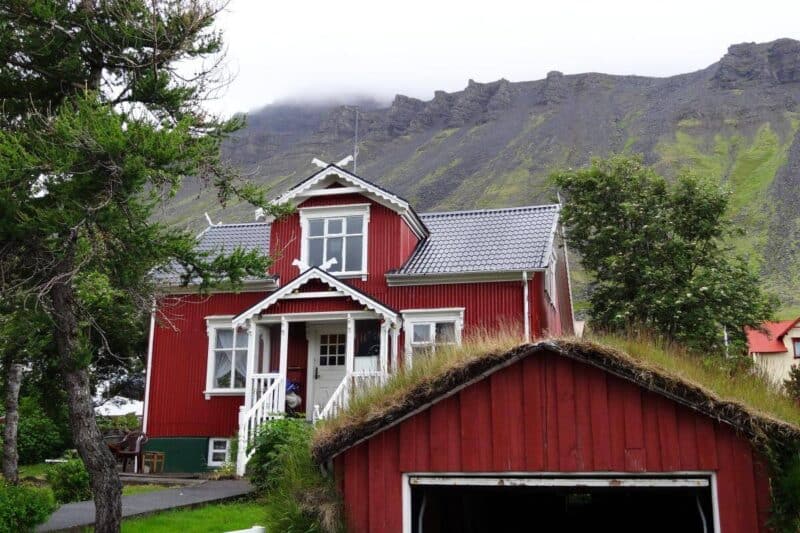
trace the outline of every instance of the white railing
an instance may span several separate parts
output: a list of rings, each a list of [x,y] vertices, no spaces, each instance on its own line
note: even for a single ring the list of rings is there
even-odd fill
[[[261,395],[257,397],[253,394],[253,398],[257,398],[249,409],[245,405],[241,406],[239,416],[239,438],[237,456],[237,475],[244,475],[246,465],[253,453],[251,449],[258,429],[268,420],[284,416],[285,394],[285,377],[278,374],[274,374],[267,387]]]
[[[258,374],[252,374],[250,382],[251,392],[250,399],[251,397],[250,405],[246,406],[250,408],[268,391],[275,381],[281,377],[281,374],[277,373],[262,373]],[[273,405],[277,405],[278,398],[274,398]]]
[[[371,388],[381,385],[386,381],[387,374],[379,370],[373,370],[371,371],[359,371],[351,373],[345,376],[342,381],[337,387],[322,410],[320,411],[319,406],[315,404],[312,419],[314,423],[320,420],[332,418],[336,416],[347,407],[350,400],[355,397],[364,393]]]

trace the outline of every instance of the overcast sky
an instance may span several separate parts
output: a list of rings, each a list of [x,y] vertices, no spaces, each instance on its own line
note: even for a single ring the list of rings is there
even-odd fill
[[[222,97],[209,104],[213,109],[226,113],[250,110],[277,100],[344,95],[367,95],[389,100],[396,92],[429,100],[436,89],[451,91],[463,89],[469,77],[485,83],[503,77],[513,81],[540,80],[550,69],[570,73],[593,71],[617,74],[664,76],[700,69],[718,60],[732,43],[769,41],[782,37],[800,38],[800,0],[593,0],[531,0],[517,1],[501,0],[467,1],[407,0],[401,1],[233,0],[218,22],[225,32],[228,49],[227,68],[235,78]]]

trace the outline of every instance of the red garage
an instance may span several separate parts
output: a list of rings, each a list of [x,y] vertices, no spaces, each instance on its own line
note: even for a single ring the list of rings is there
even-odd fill
[[[313,451],[316,460],[332,469],[343,497],[349,531],[459,532],[496,531],[659,531],[746,533],[765,530],[770,508],[770,489],[765,463],[751,444],[752,433],[798,433],[794,427],[753,414],[736,404],[720,401],[701,388],[645,367],[623,353],[587,343],[550,341],[524,346],[503,354],[476,359],[406,393],[372,416],[336,426],[318,438]]]

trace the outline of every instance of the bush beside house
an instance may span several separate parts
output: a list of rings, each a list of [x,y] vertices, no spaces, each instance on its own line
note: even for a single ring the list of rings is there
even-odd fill
[[[22,485],[11,485],[0,482],[0,531],[9,531],[19,532],[32,531],[36,525],[43,523],[57,507],[52,493],[49,489],[38,488]]]
[[[254,453],[248,464],[251,482],[255,485],[259,494],[265,497],[267,514],[266,526],[268,531],[305,532],[315,532],[332,533],[344,530],[340,498],[331,479],[324,476],[311,457],[310,446],[313,429],[304,419],[280,419],[267,422],[259,432],[254,449]]]

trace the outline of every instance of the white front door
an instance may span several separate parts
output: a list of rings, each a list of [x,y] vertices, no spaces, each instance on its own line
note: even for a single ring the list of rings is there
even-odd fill
[[[310,381],[309,391],[311,398],[309,402],[307,411],[310,417],[316,404],[321,411],[326,405],[331,396],[342,381],[346,373],[345,359],[346,343],[346,326],[318,326],[313,328],[309,335]]]

